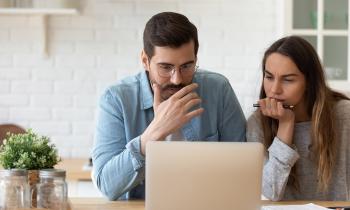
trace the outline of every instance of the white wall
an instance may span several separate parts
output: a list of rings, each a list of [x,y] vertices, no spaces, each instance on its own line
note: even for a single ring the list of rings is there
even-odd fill
[[[142,48],[142,34],[146,21],[154,14],[161,11],[176,11],[185,14],[198,28],[200,41],[199,66],[228,76],[247,117],[252,110],[252,103],[256,100],[259,87],[261,58],[265,48],[281,35],[282,23],[281,18],[282,14],[279,0],[157,0],[81,0],[81,14],[77,16],[51,16],[49,20],[49,58],[43,58],[40,49],[41,45],[40,22],[36,16],[0,16],[0,123],[10,122],[17,123],[25,127],[31,127],[36,131],[51,137],[63,157],[88,157],[92,147],[96,106],[99,96],[105,87],[126,76],[136,73],[141,70],[139,55]]]

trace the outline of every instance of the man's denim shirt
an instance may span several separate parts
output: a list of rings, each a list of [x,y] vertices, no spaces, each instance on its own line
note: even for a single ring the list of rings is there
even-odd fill
[[[143,199],[145,195],[144,181],[145,175],[145,157],[141,154],[140,147],[140,136],[151,122],[154,116],[153,107],[153,95],[148,78],[147,73],[144,71],[136,75],[125,79],[107,89],[101,97],[99,107],[99,112],[94,147],[92,152],[94,181],[101,192],[111,200],[122,199]],[[223,76],[217,73],[202,70],[198,70],[194,75],[193,82],[198,83],[199,87],[195,90],[202,100],[200,106],[204,108],[204,112],[199,116],[194,118],[182,127],[182,134],[187,141],[245,141],[245,125],[246,121],[240,105],[228,80]]]

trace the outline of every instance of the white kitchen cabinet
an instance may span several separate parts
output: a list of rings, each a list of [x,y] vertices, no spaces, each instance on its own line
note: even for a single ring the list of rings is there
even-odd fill
[[[350,67],[349,62],[350,58],[349,27],[349,17],[350,5],[348,0],[284,0],[285,18],[285,28],[284,30],[286,35],[298,35],[306,39],[313,45],[324,65],[326,73],[327,79],[332,88],[344,91],[350,91]]]

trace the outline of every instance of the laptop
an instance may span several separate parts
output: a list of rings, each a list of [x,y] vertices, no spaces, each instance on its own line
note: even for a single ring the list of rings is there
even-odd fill
[[[146,149],[146,210],[256,210],[260,209],[261,195],[261,185],[263,162],[263,145],[255,142],[197,142],[176,141],[172,142],[148,142]]]

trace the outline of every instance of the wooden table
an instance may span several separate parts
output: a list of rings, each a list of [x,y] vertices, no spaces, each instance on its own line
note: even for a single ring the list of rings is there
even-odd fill
[[[328,207],[345,206],[350,206],[350,201],[284,201],[274,202],[266,200],[265,200],[261,202],[263,203],[261,204],[266,205],[300,205],[304,204],[313,203],[324,207]]]
[[[91,181],[91,171],[89,170],[83,170],[84,164],[85,166],[88,162],[88,158],[84,159],[64,159],[55,166],[55,168],[59,169],[63,169],[66,170],[66,179],[69,181]]]
[[[58,169],[62,169],[66,170],[66,180],[71,181],[91,181],[91,170],[83,170],[84,164],[85,166],[88,162],[88,158],[84,159],[80,158],[82,159],[62,159],[54,168]],[[0,169],[3,169],[1,165],[0,164]]]
[[[103,198],[70,198],[71,208],[73,210],[145,210],[145,205],[144,201],[108,201],[107,199]]]
[[[122,210],[145,210],[145,205],[144,201],[109,201],[103,198],[70,198],[71,203],[72,207],[72,210],[117,210],[115,209]],[[348,202],[321,201],[299,201],[285,202],[281,202],[263,201],[263,205],[293,205],[313,203],[319,205],[326,207],[335,206],[350,206],[350,201]]]

